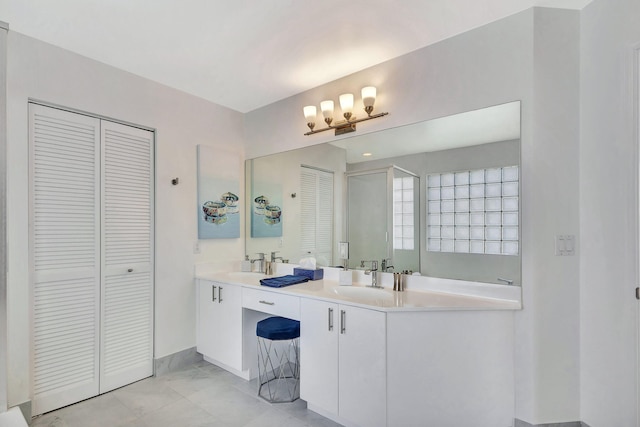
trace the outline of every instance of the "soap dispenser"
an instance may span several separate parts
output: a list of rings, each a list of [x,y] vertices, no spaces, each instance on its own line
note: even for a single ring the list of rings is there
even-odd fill
[[[245,261],[244,259],[241,263],[241,271],[244,272],[251,272],[252,270],[252,265],[248,255],[245,255]]]
[[[351,286],[353,281],[353,271],[349,270],[348,268],[349,250],[349,246],[348,242],[339,242],[339,257],[343,260],[344,266],[339,272],[339,286]]]
[[[343,269],[339,270],[339,285],[342,286],[351,286],[353,281],[353,271],[348,269],[348,260],[344,260],[344,265]]]

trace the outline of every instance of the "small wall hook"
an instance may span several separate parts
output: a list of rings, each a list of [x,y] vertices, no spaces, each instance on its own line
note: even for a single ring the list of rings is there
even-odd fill
[[[179,184],[179,179],[178,177],[171,179],[171,184],[174,185],[174,186]]]

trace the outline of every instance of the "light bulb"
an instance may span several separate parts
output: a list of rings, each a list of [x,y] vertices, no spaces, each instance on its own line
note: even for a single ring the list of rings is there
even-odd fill
[[[362,88],[361,93],[365,111],[369,116],[373,110],[373,106],[375,102],[376,96],[376,88],[372,86]]]
[[[314,129],[317,112],[316,106],[311,105],[313,106],[305,106],[303,109],[304,114],[307,122],[307,126],[312,130]]]
[[[324,118],[324,121],[328,124],[326,125],[330,125],[333,119],[334,103],[332,100],[325,100],[320,103],[320,107]]]
[[[341,109],[345,118],[345,119],[349,120],[352,114],[353,108],[354,98],[353,94],[347,93],[348,94],[343,94],[339,96],[340,103]]]

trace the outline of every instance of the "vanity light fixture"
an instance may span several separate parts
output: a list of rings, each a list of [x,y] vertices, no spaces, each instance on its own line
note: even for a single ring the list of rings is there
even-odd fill
[[[327,127],[314,130],[317,114],[317,110],[316,106],[304,106],[303,111],[310,131],[303,135],[310,135],[332,129],[335,129],[335,136],[356,131],[356,123],[384,116],[388,114],[387,112],[372,114],[376,96],[376,88],[372,86],[362,88],[361,93],[365,112],[367,113],[367,117],[358,119],[353,115],[354,97],[352,93],[346,93],[339,96],[340,107],[345,120],[337,122],[333,124],[334,103],[331,99],[320,102],[320,108]]]

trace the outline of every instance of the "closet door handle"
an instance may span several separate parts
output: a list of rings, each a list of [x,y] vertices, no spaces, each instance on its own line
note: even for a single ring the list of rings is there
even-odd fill
[[[341,310],[341,320],[340,318],[341,324],[341,331],[340,329],[341,334],[345,334],[346,332],[346,312],[343,310]]]
[[[333,308],[328,308],[328,330],[331,331],[333,330]]]
[[[216,286],[214,285],[212,285],[212,301],[215,302],[216,300],[215,292]]]
[[[222,299],[222,290],[223,290],[222,286],[219,286],[218,297],[218,301],[220,304],[223,300]]]

